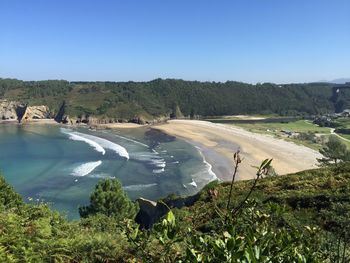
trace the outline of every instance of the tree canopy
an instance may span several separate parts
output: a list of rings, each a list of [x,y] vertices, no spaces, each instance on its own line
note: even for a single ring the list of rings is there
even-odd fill
[[[106,179],[98,182],[93,193],[91,194],[90,199],[90,205],[81,207],[79,208],[79,212],[81,217],[87,217],[91,215],[99,214],[103,214],[109,217],[113,217],[119,220],[127,218],[133,219],[137,212],[137,207],[128,197],[122,188],[121,184],[118,180],[114,179]]]
[[[339,162],[350,161],[350,152],[347,148],[346,144],[342,143],[342,142],[337,136],[333,135],[331,135],[328,141],[327,141],[322,149],[320,149],[320,153],[325,157],[318,159],[318,160],[321,166],[325,166],[333,164],[338,164]]]
[[[151,119],[155,117],[175,115],[194,116],[194,115],[209,116],[244,114],[255,114],[304,115],[322,114],[337,111],[341,111],[350,107],[350,86],[325,83],[286,84],[280,85],[271,83],[255,84],[257,85],[231,81],[223,82],[208,82],[188,81],[173,79],[158,79],[147,82],[72,82],[58,80],[46,81],[24,81],[9,79],[0,79],[0,95],[4,98],[11,100],[18,100],[24,103],[35,104],[43,104],[49,106],[53,110],[57,112],[62,102],[66,100],[67,114],[73,117],[85,114],[110,118],[130,120],[136,116]]]

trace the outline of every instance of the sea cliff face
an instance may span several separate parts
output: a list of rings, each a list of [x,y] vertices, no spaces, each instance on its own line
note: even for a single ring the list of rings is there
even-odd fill
[[[41,105],[39,106],[27,106],[25,109],[25,111],[21,119],[21,121],[31,120],[36,119],[45,119],[52,118],[53,116],[48,107],[49,106]]]
[[[80,124],[97,125],[102,124],[119,123],[130,122],[140,124],[151,124],[164,122],[170,118],[167,116],[149,119],[141,116],[136,116],[131,119],[126,119],[112,118],[104,116],[96,116],[88,114],[82,114],[78,116],[71,116],[67,113],[66,104],[67,103],[63,102],[57,112],[52,111],[48,106],[44,105],[29,105],[16,101],[10,101],[5,99],[0,101],[0,120],[17,121],[21,123],[28,121],[42,119],[54,119],[56,122],[71,125]]]
[[[51,118],[54,116],[53,115],[48,107],[44,105],[34,106],[29,106],[25,104],[15,101],[1,100],[0,103],[0,119],[2,120],[6,120],[22,122],[28,121],[36,119],[44,119]]]
[[[1,100],[0,103],[0,119],[3,120],[18,120],[18,116],[20,116],[24,110],[25,106],[17,102],[5,100]]]

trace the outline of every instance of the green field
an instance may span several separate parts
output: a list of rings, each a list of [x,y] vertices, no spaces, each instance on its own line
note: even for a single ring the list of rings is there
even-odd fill
[[[263,120],[255,121],[251,119],[254,117],[261,117],[254,114],[254,116],[247,116],[246,119],[233,116],[221,116],[216,118],[206,119],[209,121],[238,126],[252,132],[272,135],[272,136],[294,142],[316,150],[320,149],[327,138],[331,133],[331,129],[327,127],[321,127],[312,123],[310,120],[298,119],[291,117],[280,117],[270,116]],[[350,143],[347,144],[350,149]]]
[[[307,120],[297,120],[299,121],[294,121],[286,123],[268,123],[270,122],[262,123],[235,123],[235,125],[239,126],[246,129],[254,132],[275,133],[279,133],[283,130],[292,132],[305,133],[312,132],[310,133],[330,134],[330,128],[320,127]]]
[[[324,127],[320,127],[307,120],[298,120],[285,123],[274,122],[244,123],[236,123],[236,125],[252,132],[268,134],[275,136],[275,137],[284,139],[288,141],[291,141],[297,144],[300,144],[313,149],[317,150],[321,148],[322,144],[326,137],[330,135],[331,129]],[[294,135],[290,136],[282,131],[286,131],[294,133],[313,134],[315,139],[311,140],[300,139],[298,136]]]
[[[350,128],[350,119],[348,118],[340,118],[336,119],[336,122],[342,125],[343,128]]]

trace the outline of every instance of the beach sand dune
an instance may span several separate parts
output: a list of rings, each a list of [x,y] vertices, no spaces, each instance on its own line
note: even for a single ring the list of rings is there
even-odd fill
[[[317,159],[321,156],[318,152],[309,148],[266,135],[253,133],[232,125],[218,124],[204,121],[188,120],[171,120],[165,124],[154,126],[154,128],[175,136],[185,139],[202,149],[207,161],[213,165],[213,170],[221,180],[227,181],[231,179],[233,168],[233,153],[239,148],[241,152],[241,156],[244,159],[239,169],[238,180],[252,179],[255,175],[256,169],[251,166],[259,166],[262,161],[267,158],[273,158],[273,166],[278,174],[285,174],[292,173],[317,167]]]

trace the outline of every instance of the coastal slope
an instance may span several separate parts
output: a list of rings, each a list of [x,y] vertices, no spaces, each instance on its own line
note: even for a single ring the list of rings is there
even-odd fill
[[[318,152],[309,148],[266,135],[253,133],[232,125],[217,124],[205,121],[189,120],[171,120],[165,124],[153,126],[154,128],[175,136],[185,139],[202,149],[204,155],[207,161],[213,165],[213,170],[221,180],[226,181],[231,179],[233,168],[233,153],[239,148],[243,161],[239,168],[238,176],[238,180],[245,180],[253,178],[257,169],[251,166],[259,166],[261,161],[267,158],[273,158],[273,167],[278,174],[285,174],[292,173],[317,167],[317,162],[316,158],[322,157]]]

